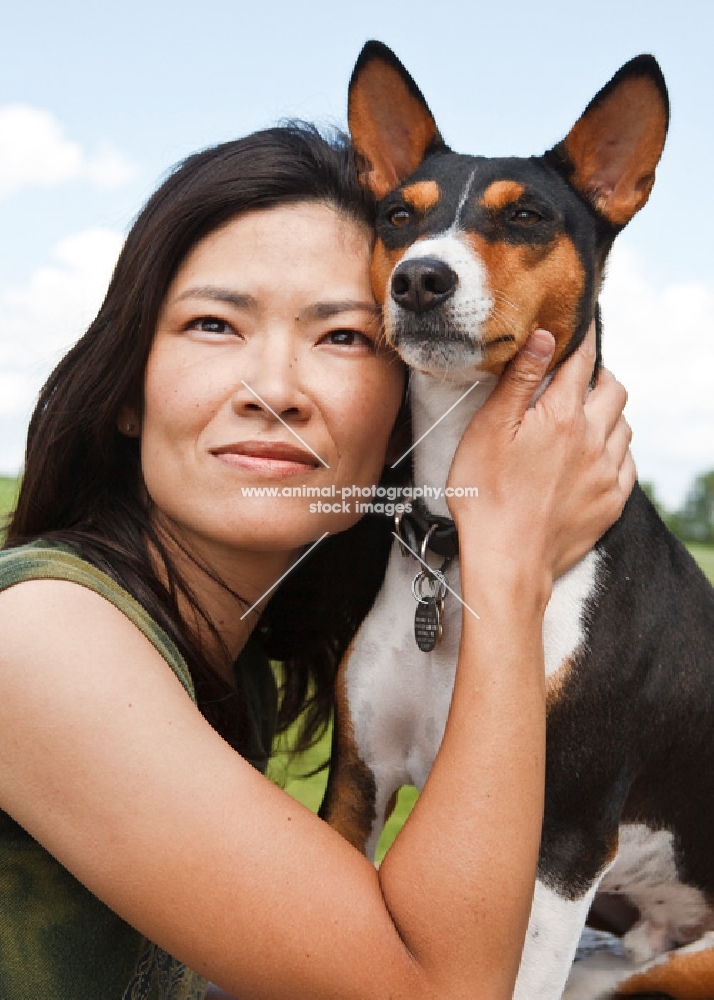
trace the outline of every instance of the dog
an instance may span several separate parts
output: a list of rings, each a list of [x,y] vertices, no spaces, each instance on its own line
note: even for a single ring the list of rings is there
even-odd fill
[[[546,613],[543,636],[547,682],[547,748],[545,814],[532,910],[514,996],[518,1000],[557,1000],[563,993],[581,932],[597,892],[625,898],[638,916],[623,940],[628,959],[605,961],[579,962],[565,996],[577,998],[642,995],[701,1000],[714,996],[714,591],[684,547],[669,533],[640,487],[636,486],[619,520],[578,564],[556,581]],[[554,367],[575,351],[596,316],[600,358],[599,292],[612,240],[648,199],[668,129],[669,105],[664,79],[655,59],[644,54],[626,63],[594,98],[563,141],[540,157],[487,158],[454,153],[446,146],[419,88],[390,49],[372,40],[359,55],[349,86],[349,126],[364,168],[363,178],[379,202],[372,274],[375,296],[383,306],[386,337],[410,368],[414,482],[444,485],[462,431],[493,389],[501,370],[537,326],[550,330],[556,339]],[[415,588],[429,612],[416,630],[412,580],[421,567],[395,538],[382,588],[339,668],[332,768],[320,815],[370,857],[401,785],[423,786],[440,744],[449,707],[459,642],[461,606],[448,592],[439,613],[434,575]],[[444,580],[459,594],[457,547],[443,494],[402,518],[397,533],[418,556],[448,561]]]

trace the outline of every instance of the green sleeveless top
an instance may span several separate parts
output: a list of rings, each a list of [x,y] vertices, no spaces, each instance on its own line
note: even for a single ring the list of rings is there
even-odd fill
[[[0,810],[0,1000],[203,1000],[208,985],[205,979],[141,936],[97,898],[7,814]],[[195,693],[188,667],[173,642],[133,597],[111,578],[65,548],[40,541],[28,546],[0,551],[0,591],[21,582],[36,579],[60,579],[75,582],[102,595],[132,621],[167,662],[195,703]],[[269,749],[276,703],[275,686],[267,659],[255,645],[248,644],[237,665],[253,717],[255,756],[265,758],[263,747]]]

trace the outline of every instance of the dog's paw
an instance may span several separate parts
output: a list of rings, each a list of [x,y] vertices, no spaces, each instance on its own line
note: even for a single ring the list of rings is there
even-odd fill
[[[667,923],[660,923],[644,919],[638,921],[624,936],[622,940],[623,948],[634,964],[638,965],[648,962],[669,950],[673,945]]]
[[[613,995],[619,983],[631,976],[633,971],[633,964],[627,957],[611,953],[597,952],[582,960],[574,963],[561,1000],[607,1000]]]

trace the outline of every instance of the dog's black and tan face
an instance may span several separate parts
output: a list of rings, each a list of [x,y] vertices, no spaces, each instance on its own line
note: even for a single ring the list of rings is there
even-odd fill
[[[442,374],[447,370],[480,369],[498,374],[537,326],[550,330],[556,338],[555,365],[578,345],[593,315],[606,257],[615,235],[647,201],[666,136],[669,113],[666,86],[655,59],[643,55],[626,64],[598,94],[564,140],[543,156],[527,158],[487,158],[455,154],[445,145],[419,89],[390,49],[377,42],[368,42],[359,57],[349,88],[349,124],[354,144],[364,160],[364,180],[380,201],[372,275],[375,295],[383,305],[387,337],[408,364],[423,371]]]

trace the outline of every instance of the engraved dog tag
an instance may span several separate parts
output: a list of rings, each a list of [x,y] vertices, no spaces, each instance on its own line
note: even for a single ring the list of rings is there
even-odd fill
[[[419,649],[424,652],[431,652],[441,637],[442,631],[440,608],[441,602],[433,599],[418,604],[415,612],[414,631],[416,642]]]
[[[417,573],[412,582],[412,591],[417,603],[414,625],[415,640],[419,649],[425,652],[432,652],[442,635],[442,620],[446,587],[446,582],[442,572],[438,570],[421,571]]]

